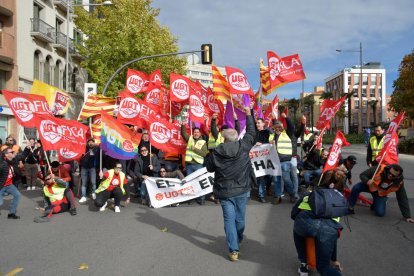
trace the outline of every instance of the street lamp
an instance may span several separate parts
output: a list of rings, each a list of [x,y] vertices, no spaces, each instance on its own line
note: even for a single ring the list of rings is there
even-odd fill
[[[72,4],[72,0],[67,0],[67,14],[66,43],[66,61],[65,80],[66,78],[65,89],[68,93],[69,91],[69,75],[70,49],[70,40],[69,36],[70,28],[69,29],[70,21],[70,12],[73,7],[77,7],[96,6],[106,6],[114,4],[110,1],[105,1],[101,3],[97,3],[95,4],[91,3],[79,4]]]
[[[358,133],[362,133],[362,107],[361,109],[362,103],[362,98],[363,76],[362,67],[363,69],[362,54],[362,42],[360,42],[360,46],[358,50],[346,50],[336,49],[337,52],[359,52],[360,56],[360,81],[359,79],[360,85],[360,92],[358,96],[359,100],[358,119]],[[350,129],[351,123],[351,110],[350,105],[351,101],[349,96],[348,99],[348,121],[349,127]]]

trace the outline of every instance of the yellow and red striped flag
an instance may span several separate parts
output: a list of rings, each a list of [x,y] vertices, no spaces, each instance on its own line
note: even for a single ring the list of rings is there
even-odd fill
[[[101,110],[102,110],[107,113],[112,115],[116,104],[116,98],[107,97],[98,95],[90,94],[85,102],[81,111],[79,115],[78,120],[83,120],[95,115],[101,114]]]
[[[270,73],[268,67],[263,64],[263,60],[261,58],[260,63],[260,79],[262,90],[262,94],[266,96],[270,94],[271,93],[270,78]]]
[[[223,100],[230,100],[230,88],[228,83],[224,76],[221,74],[217,67],[213,64],[212,65],[212,69],[213,89],[213,95],[214,99]]]
[[[93,118],[91,124],[91,135],[93,139],[94,137],[95,143],[95,144],[99,145],[100,144],[101,136],[101,114],[93,116]]]

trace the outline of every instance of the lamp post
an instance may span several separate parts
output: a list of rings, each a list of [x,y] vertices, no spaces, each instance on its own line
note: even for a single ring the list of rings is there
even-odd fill
[[[66,27],[66,60],[65,81],[66,79],[65,88],[66,92],[69,92],[69,73],[70,53],[70,38],[69,34],[70,30],[69,26],[70,24],[70,12],[73,7],[77,7],[96,6],[106,6],[114,4],[110,1],[105,1],[101,3],[97,3],[95,4],[91,3],[79,4],[72,4],[72,0],[67,0],[67,13],[66,18],[67,22]]]
[[[358,115],[358,133],[362,133],[362,100],[363,76],[363,69],[362,54],[362,42],[360,42],[360,45],[358,50],[346,50],[336,49],[337,52],[359,52],[360,70],[360,80],[359,78],[360,85],[359,83],[360,89],[360,93],[358,93],[359,102]],[[351,126],[351,108],[350,104],[352,95],[348,97],[348,119],[349,129]]]

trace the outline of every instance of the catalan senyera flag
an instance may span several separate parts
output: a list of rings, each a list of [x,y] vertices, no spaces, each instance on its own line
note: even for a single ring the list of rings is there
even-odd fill
[[[78,120],[83,120],[88,118],[92,116],[101,114],[101,111],[111,114],[113,113],[116,103],[116,98],[107,97],[99,95],[89,94],[87,99],[84,104],[82,109],[79,115]]]
[[[225,78],[214,64],[212,64],[212,71],[213,87],[213,91],[214,99],[223,100],[230,100],[230,88],[229,84]]]
[[[270,77],[270,73],[268,67],[264,65],[263,60],[260,60],[260,77],[261,89],[261,93],[266,96],[270,94],[272,90],[271,88]]]
[[[94,115],[91,122],[91,130],[92,138],[94,138],[95,142],[95,144],[99,145],[100,144],[101,130],[101,115]]]
[[[101,115],[101,120],[102,124],[101,131],[101,147],[104,152],[109,156],[116,159],[127,160],[133,159],[137,156],[138,152],[138,146],[139,142],[134,135],[134,133],[124,125],[119,123],[116,119],[106,113],[102,112]]]

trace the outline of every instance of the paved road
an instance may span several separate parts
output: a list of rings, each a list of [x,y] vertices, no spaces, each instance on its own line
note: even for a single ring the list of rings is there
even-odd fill
[[[234,263],[227,260],[221,208],[210,201],[206,206],[184,205],[177,208],[150,209],[139,205],[133,201],[127,208],[121,208],[121,213],[115,213],[109,209],[99,213],[90,201],[78,207],[78,215],[72,218],[68,213],[56,215],[50,223],[38,224],[31,222],[36,213],[35,206],[41,202],[41,191],[24,191],[18,213],[23,217],[18,221],[7,220],[7,205],[2,207],[0,219],[0,276],[18,267],[25,269],[17,275],[238,275],[297,275],[297,261],[292,235],[293,223],[289,216],[292,205],[285,200],[281,205],[262,204],[252,199],[247,209],[247,219],[246,238],[242,245],[240,261]],[[367,207],[357,206],[356,215],[349,218],[352,231],[344,230],[338,244],[339,259],[345,269],[344,275],[414,275],[414,225],[403,222],[395,199],[391,197],[387,209],[387,215],[383,218],[374,217]],[[414,156],[401,155],[400,159],[406,175],[406,183],[411,205],[414,206]],[[344,155],[355,154],[360,162],[354,170],[353,178],[356,183],[359,174],[365,167],[363,146],[353,146],[343,150]],[[86,263],[89,268],[85,270],[78,270],[81,263]]]

